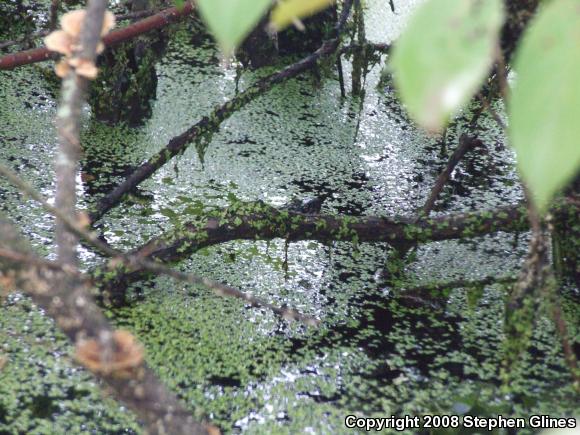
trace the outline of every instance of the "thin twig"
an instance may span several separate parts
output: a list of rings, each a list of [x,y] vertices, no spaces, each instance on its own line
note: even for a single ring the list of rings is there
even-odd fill
[[[344,82],[344,78],[342,62],[341,58],[339,53],[336,62],[336,66],[338,74],[338,78],[341,96],[341,98],[345,98],[346,94]]]
[[[440,283],[433,283],[411,287],[408,287],[404,284],[398,284],[405,292],[416,293],[414,292],[435,291],[440,291],[448,289],[461,288],[468,288],[494,284],[506,284],[516,282],[518,277],[512,276],[498,277],[494,276],[489,276],[475,280],[468,280],[464,279]]]
[[[445,169],[441,172],[434,185],[427,200],[421,210],[421,213],[425,216],[429,215],[438,197],[448,180],[455,167],[466,153],[473,148],[483,146],[482,142],[479,139],[471,137],[465,134],[460,137],[458,146],[449,159]]]
[[[55,30],[57,22],[58,16],[58,9],[60,5],[60,0],[51,0],[50,10],[49,17],[49,24],[48,29],[51,31]]]
[[[195,285],[201,285],[211,289],[217,296],[228,297],[232,297],[246,301],[254,306],[266,308],[279,315],[286,320],[293,320],[301,322],[309,326],[318,326],[320,321],[314,317],[302,314],[294,309],[283,308],[275,306],[267,302],[262,299],[240,291],[232,287],[204,278],[171,269],[161,264],[135,257],[125,258],[127,260],[126,265],[131,266],[145,268],[147,271],[166,275],[175,279]]]
[[[505,123],[501,118],[497,112],[491,105],[488,100],[489,99],[485,99],[481,95],[480,100],[484,109],[488,111],[494,120],[498,125],[504,132],[508,129]]]
[[[42,31],[35,32],[27,35],[22,38],[15,40],[8,40],[0,42],[0,49],[4,49],[14,45],[18,45],[29,44],[30,42],[43,37],[50,33],[50,30],[40,30]]]
[[[509,87],[507,77],[507,69],[503,52],[498,42],[496,49],[497,70],[499,87],[502,98],[506,103],[508,100]]]

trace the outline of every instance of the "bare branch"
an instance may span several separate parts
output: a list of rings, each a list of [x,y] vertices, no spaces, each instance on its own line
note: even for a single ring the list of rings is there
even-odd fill
[[[58,9],[60,5],[60,0],[51,0],[50,10],[49,15],[49,30],[51,31],[55,30],[57,22],[58,16]]]
[[[56,171],[56,182],[55,207],[69,219],[74,219],[76,215],[76,178],[79,168],[79,161],[82,152],[79,139],[79,119],[82,105],[85,97],[86,79],[78,75],[75,69],[71,69],[67,76],[63,79],[61,101],[58,108],[56,121],[59,140],[59,147],[55,165]],[[101,31],[107,4],[105,0],[89,0],[86,15],[82,25],[79,37],[79,47],[73,56],[94,63],[96,55],[96,49],[101,37]],[[76,266],[78,261],[77,256],[77,248],[78,240],[77,236],[69,231],[61,218],[57,216],[56,223],[56,234],[57,254],[60,261],[64,264]]]
[[[104,37],[102,42],[108,47],[113,46],[139,35],[156,29],[164,27],[181,19],[189,15],[194,8],[188,1],[182,9],[174,8],[169,8],[155,15],[110,33]],[[7,69],[12,69],[20,66],[57,58],[60,56],[44,47],[40,48],[24,51],[18,53],[10,54],[0,57],[0,70]]]
[[[465,133],[460,137],[458,146],[449,159],[445,169],[441,172],[434,185],[426,202],[422,208],[421,212],[426,216],[429,215],[438,197],[448,180],[453,170],[467,152],[476,147],[482,147],[483,143],[479,139],[467,136]]]
[[[455,214],[434,218],[410,219],[390,219],[386,217],[362,217],[319,215],[308,215],[278,209],[263,203],[244,203],[232,214],[226,209],[215,210],[213,217],[185,224],[178,230],[166,232],[133,251],[132,256],[140,258],[149,258],[156,261],[171,262],[182,260],[202,248],[233,240],[269,240],[280,238],[290,241],[307,240],[316,240],[321,242],[338,241],[375,242],[385,242],[396,247],[412,242],[416,243],[474,237],[499,231],[514,232],[528,229],[525,207],[519,205],[492,210],[469,213]],[[144,273],[144,268],[135,268],[123,277],[128,283],[140,279]]]
[[[196,285],[202,285],[212,290],[216,295],[224,297],[232,297],[246,301],[255,306],[266,308],[279,315],[286,320],[293,320],[301,322],[309,326],[318,326],[320,321],[314,317],[302,314],[295,309],[283,308],[275,306],[261,299],[240,291],[230,286],[224,285],[215,281],[180,272],[157,263],[138,258],[135,256],[131,257],[132,262],[125,265],[144,269],[148,271],[166,275],[178,280],[190,283]]]

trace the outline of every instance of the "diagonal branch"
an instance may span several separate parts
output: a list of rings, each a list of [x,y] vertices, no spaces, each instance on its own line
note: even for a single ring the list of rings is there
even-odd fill
[[[259,81],[216,109],[209,115],[204,117],[194,125],[179,135],[171,139],[167,145],[141,165],[120,184],[98,202],[96,208],[90,215],[92,221],[97,221],[106,213],[120,202],[123,196],[133,190],[152,175],[171,159],[188,148],[191,143],[200,142],[219,129],[220,124],[250,102],[269,91],[274,85],[285,81],[313,67],[322,58],[328,56],[336,51],[340,42],[340,37],[325,41],[319,49],[310,55],[294,64],[287,67],[282,70]],[[339,20],[337,24],[337,31],[343,28],[349,15],[351,0],[346,0]]]
[[[441,172],[434,185],[427,200],[421,210],[421,213],[428,216],[432,210],[435,203],[438,197],[448,180],[454,169],[466,153],[473,148],[483,146],[482,142],[479,139],[471,137],[463,133],[459,140],[459,145],[449,159],[445,169]]]

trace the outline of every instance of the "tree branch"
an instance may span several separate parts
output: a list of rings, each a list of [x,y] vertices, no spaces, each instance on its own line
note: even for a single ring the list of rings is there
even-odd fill
[[[7,40],[0,42],[0,50],[15,45],[21,45],[46,36],[54,29],[50,24],[49,29],[41,30],[27,35],[17,40]],[[159,10],[144,10],[115,16],[116,22],[119,22],[125,20],[131,20],[148,17],[156,14],[160,12]]]
[[[314,240],[322,242],[337,241],[364,242],[385,242],[396,247],[411,242],[424,242],[456,239],[480,236],[498,231],[522,231],[528,229],[525,207],[520,205],[500,208],[495,210],[449,215],[430,219],[422,218],[415,222],[411,219],[392,219],[380,217],[363,217],[316,215],[309,215],[277,209],[262,202],[238,204],[235,208],[215,210],[210,217],[205,217],[196,222],[187,223],[181,228],[169,231],[134,250],[132,255],[157,261],[174,262],[188,257],[199,249],[233,240],[269,240],[280,238],[290,241],[307,240]],[[131,282],[141,278],[145,269],[136,267],[118,276],[115,282]]]
[[[192,13],[193,7],[191,3],[187,2],[181,9],[177,8],[170,8],[163,11],[150,17],[110,33],[104,37],[102,42],[108,47],[113,46],[139,35],[156,29],[161,28],[178,21]],[[20,66],[58,58],[58,54],[51,51],[44,47],[6,55],[0,58],[0,70],[7,69],[12,69]]]
[[[102,314],[90,296],[90,290],[85,283],[67,274],[46,266],[41,259],[24,263],[17,259],[12,260],[0,257],[0,276],[2,285],[20,289],[29,294],[38,305],[46,311],[76,347],[77,356],[79,360],[84,343],[101,342],[115,336],[115,331]],[[107,371],[94,365],[87,367],[112,390],[116,398],[125,403],[144,422],[150,434],[219,434],[218,428],[194,421],[189,412],[179,401],[175,395],[169,392],[142,359],[122,370]],[[25,258],[34,258],[32,250],[26,241],[18,234],[18,229],[0,216],[0,249],[18,254]],[[59,286],[65,279],[71,283],[68,289]],[[121,349],[113,348],[113,358]]]
[[[426,216],[429,215],[438,197],[448,180],[453,170],[466,153],[473,148],[483,146],[483,144],[479,139],[471,137],[465,134],[460,137],[458,146],[449,159],[446,168],[441,172],[434,185],[426,202],[420,212]]]
[[[90,215],[92,221],[98,220],[108,211],[120,202],[123,196],[130,192],[147,179],[172,158],[186,149],[192,142],[198,142],[200,153],[205,151],[206,144],[201,145],[201,141],[219,129],[220,124],[234,113],[269,90],[276,84],[283,82],[316,65],[318,60],[335,52],[340,42],[339,37],[324,42],[320,48],[309,56],[286,68],[259,81],[213,111],[210,115],[206,116],[183,133],[171,139],[168,144],[129,175],[125,180],[99,201],[95,209]],[[338,31],[345,25],[350,10],[351,0],[346,0],[337,26]]]
[[[82,105],[84,101],[87,80],[77,74],[75,69],[71,69],[62,84],[61,101],[58,108],[56,121],[59,140],[58,154],[55,165],[56,179],[55,208],[68,218],[73,220],[76,216],[76,176],[79,169],[79,162],[82,152],[79,139],[79,119]],[[94,63],[97,45],[100,40],[107,3],[102,0],[89,0],[85,17],[79,37],[79,47],[74,54],[76,58]],[[57,254],[60,262],[73,267],[77,267],[77,249],[78,239],[76,235],[70,232],[61,218],[57,217],[56,222],[56,236]]]

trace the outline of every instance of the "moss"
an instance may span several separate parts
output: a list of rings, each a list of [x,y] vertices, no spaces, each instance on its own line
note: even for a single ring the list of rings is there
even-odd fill
[[[101,69],[98,79],[98,85],[91,86],[89,101],[97,119],[113,124],[126,123],[131,126],[139,125],[146,118],[151,115],[150,101],[156,95],[157,80],[155,65],[159,58],[159,53],[152,48],[156,38],[159,43],[159,36],[142,36],[130,42],[126,42],[112,50],[108,50],[101,58],[97,66]]]

